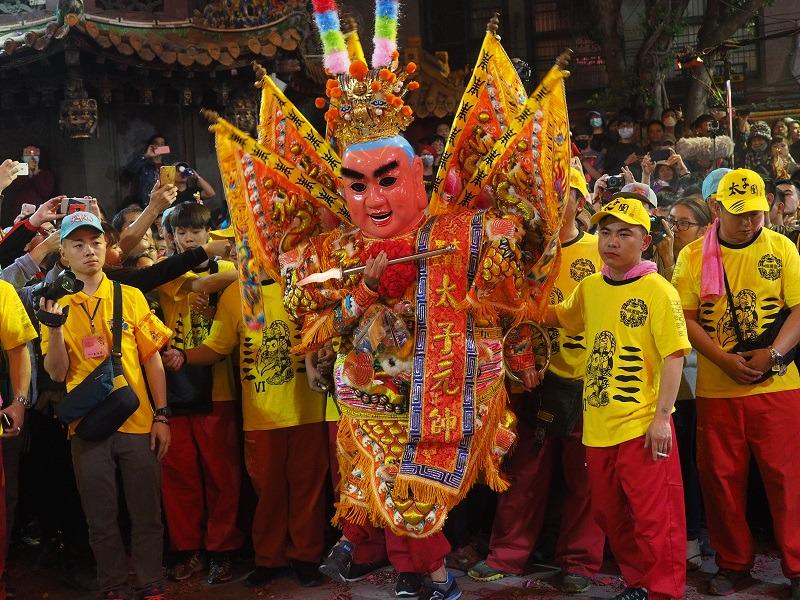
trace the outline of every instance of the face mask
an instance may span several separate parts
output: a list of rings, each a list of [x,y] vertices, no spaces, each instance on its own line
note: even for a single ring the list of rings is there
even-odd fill
[[[675,118],[673,117],[667,117],[665,118],[664,118],[663,122],[666,127],[673,127],[675,126],[677,122]]]
[[[423,163],[426,167],[428,166],[432,166],[434,161],[434,157],[429,154],[425,154],[420,156]]]
[[[589,144],[589,140],[581,139],[583,140],[575,140],[574,142],[577,148],[581,150],[585,150],[588,146]]]
[[[624,139],[628,139],[632,137],[633,135],[633,128],[631,127],[626,127],[622,128],[619,128],[618,131],[620,138]]]
[[[598,117],[594,117],[589,120],[590,127],[594,128],[598,128],[602,127],[603,123],[603,122],[602,118]]]

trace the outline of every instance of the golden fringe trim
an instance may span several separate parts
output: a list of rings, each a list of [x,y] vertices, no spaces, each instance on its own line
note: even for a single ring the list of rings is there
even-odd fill
[[[509,484],[501,474],[492,457],[495,435],[503,414],[507,398],[505,388],[501,386],[488,401],[489,409],[480,430],[476,432],[473,438],[466,472],[459,491],[455,493],[441,485],[412,476],[398,476],[394,488],[394,496],[402,498],[412,497],[416,500],[425,503],[434,503],[442,505],[449,511],[464,498],[477,479],[480,471],[484,471],[485,479],[490,488],[498,492],[508,490]]]
[[[333,324],[333,315],[327,310],[309,326],[305,327],[301,333],[301,342],[292,347],[292,352],[296,354],[304,354],[312,350],[316,350],[322,346],[330,339],[338,335]]]

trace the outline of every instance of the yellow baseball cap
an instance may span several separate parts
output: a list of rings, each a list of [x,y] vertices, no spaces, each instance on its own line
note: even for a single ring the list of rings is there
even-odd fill
[[[589,192],[584,174],[578,169],[574,167],[570,167],[569,187],[577,190],[582,195],[584,199],[589,200]]]
[[[755,211],[762,211],[766,212],[770,210],[766,195],[764,182],[761,176],[754,171],[747,169],[735,169],[725,174],[719,182],[716,195],[716,199],[729,213],[738,214]]]
[[[230,239],[234,237],[234,230],[232,225],[230,225],[224,229],[214,230],[209,233],[210,237],[215,240],[222,239]]]
[[[643,226],[648,233],[650,232],[650,216],[638,195],[633,194],[629,197],[625,197],[619,193],[599,211],[591,217],[590,222],[594,225],[598,223],[606,216],[613,216],[628,224]]]

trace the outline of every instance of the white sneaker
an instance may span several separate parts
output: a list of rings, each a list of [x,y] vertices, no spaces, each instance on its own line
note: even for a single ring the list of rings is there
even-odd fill
[[[687,540],[687,571],[695,571],[701,569],[703,562],[699,541],[697,539]]]

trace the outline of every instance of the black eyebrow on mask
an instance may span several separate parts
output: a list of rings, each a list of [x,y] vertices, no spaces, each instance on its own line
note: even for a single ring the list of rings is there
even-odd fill
[[[363,179],[365,178],[364,174],[354,170],[345,167],[341,167],[340,171],[342,176],[353,179]]]
[[[394,160],[380,167],[373,172],[373,176],[376,178],[381,177],[381,176],[398,167],[399,165],[398,161]]]

